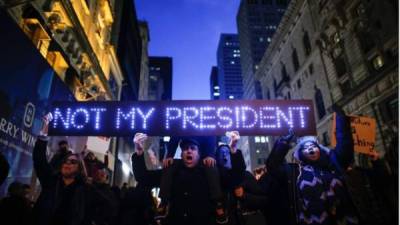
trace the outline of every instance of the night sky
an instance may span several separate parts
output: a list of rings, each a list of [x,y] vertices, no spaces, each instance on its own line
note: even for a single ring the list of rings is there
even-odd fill
[[[173,100],[189,99],[187,100],[210,99],[209,88],[209,78],[211,70],[211,66],[216,65],[216,52],[220,34],[223,33],[237,33],[236,16],[240,0],[135,0],[137,14],[139,19],[148,21],[150,32],[149,56],[169,56],[173,58]]]

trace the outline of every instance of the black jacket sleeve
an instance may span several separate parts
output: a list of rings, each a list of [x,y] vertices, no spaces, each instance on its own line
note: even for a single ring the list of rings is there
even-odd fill
[[[241,150],[238,149],[234,154],[232,153],[230,153],[232,168],[232,170],[240,172],[244,172],[246,169],[246,165]]]
[[[42,186],[47,186],[52,178],[52,169],[46,158],[46,153],[47,141],[42,140],[38,138],[35,144],[33,151],[33,163],[36,174]]]
[[[275,143],[273,148],[270,154],[267,159],[266,164],[267,171],[272,171],[282,167],[282,165],[286,163],[285,158],[290,148],[290,145],[285,142],[278,139]]]
[[[354,146],[353,141],[350,124],[350,120],[349,117],[337,113],[336,116],[336,136],[337,144],[335,148],[332,152],[337,162],[341,168],[346,168],[353,162],[354,158]]]
[[[1,152],[0,154],[0,187],[3,182],[4,182],[8,175],[10,167],[7,160]]]
[[[162,170],[147,170],[145,163],[144,154],[138,156],[135,152],[132,156],[132,167],[135,178],[140,184],[145,186],[148,187],[159,187],[160,185]]]

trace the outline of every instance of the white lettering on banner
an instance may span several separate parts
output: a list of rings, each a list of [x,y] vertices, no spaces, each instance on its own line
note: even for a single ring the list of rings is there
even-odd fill
[[[253,104],[249,103],[240,105],[206,104],[201,105],[194,103],[172,105],[160,104],[148,104],[129,106],[131,105],[119,105],[116,107],[110,107],[104,104],[99,107],[99,105],[61,106],[54,108],[54,120],[52,121],[51,128],[57,131],[56,134],[67,133],[82,135],[94,131],[103,135],[110,133],[117,136],[120,131],[125,134],[131,130],[146,130],[152,133],[163,132],[190,133],[202,131],[209,132],[222,132],[222,130],[237,129],[249,133],[256,132],[277,134],[288,128],[293,128],[297,129],[302,128],[308,132],[315,126],[311,108],[307,103],[301,104],[291,103],[294,105],[275,104]],[[12,126],[4,121],[0,121],[0,128],[3,132],[10,133],[14,131]]]
[[[234,107],[234,109],[227,107],[197,107],[189,106],[182,109],[175,107],[167,108],[165,117],[166,119],[166,129],[171,129],[171,122],[181,119],[183,129],[191,128],[202,129],[213,129],[217,128],[228,129],[233,128],[233,124],[235,124],[235,129],[243,128],[248,129],[256,127],[267,129],[281,128],[285,124],[291,128],[295,127],[295,121],[298,121],[299,127],[304,128],[306,123],[305,118],[305,111],[309,111],[310,107],[288,107],[287,112],[285,112],[278,107],[261,107],[257,110],[248,106]],[[234,111],[236,115],[232,115]]]

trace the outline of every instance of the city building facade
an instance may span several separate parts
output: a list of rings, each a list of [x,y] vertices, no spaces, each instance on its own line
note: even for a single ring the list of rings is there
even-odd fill
[[[138,100],[139,81],[141,68],[142,42],[139,30],[133,1],[120,1],[110,0],[88,1],[79,0],[67,1],[63,0],[57,1],[49,0],[15,1],[1,0],[0,4],[20,27],[52,68],[57,76],[61,79],[73,94],[77,101],[132,100]],[[107,145],[110,153],[105,153],[97,155],[99,159],[103,159],[104,154],[109,154],[109,168],[113,174],[122,174],[124,163],[129,165],[129,161],[115,160],[120,148],[126,149],[122,143],[119,147],[117,138],[109,138],[85,137],[79,138],[67,137],[70,144],[74,146],[76,141],[80,144],[98,142]],[[114,184],[122,180],[122,176],[117,175],[112,177]],[[49,145],[54,145],[59,138],[53,138]],[[130,139],[125,142],[132,142]]]
[[[237,14],[237,23],[240,46],[240,54],[243,82],[243,99],[263,99],[261,83],[258,80],[254,79],[256,71],[258,70],[260,62],[267,48],[270,43],[288,4],[289,0],[242,0]],[[263,165],[269,150],[263,149],[268,138],[259,136],[261,137],[243,137],[240,144],[241,148],[249,151],[251,156],[248,166],[252,170],[262,165]]]
[[[319,141],[325,145],[330,146],[333,120],[331,106],[337,104],[345,109],[346,114],[371,117],[377,120],[375,149],[381,153],[391,155],[390,151],[395,151],[396,146],[390,145],[393,138],[393,124],[398,125],[398,36],[397,23],[392,19],[396,17],[395,5],[390,1],[349,1],[345,3],[337,1],[320,1],[292,0],[260,64],[255,77],[261,83],[264,99],[309,99],[313,101]],[[360,165],[367,164],[361,154],[356,154],[356,163]],[[274,142],[270,142],[270,148]]]
[[[171,57],[161,57],[149,56],[149,70],[148,93],[148,100],[172,100],[172,94],[173,62]],[[170,137],[151,137],[146,144],[147,148],[151,150],[145,156],[147,167],[150,169],[156,169],[160,167],[160,162],[164,157],[166,153],[166,146],[168,141]]]

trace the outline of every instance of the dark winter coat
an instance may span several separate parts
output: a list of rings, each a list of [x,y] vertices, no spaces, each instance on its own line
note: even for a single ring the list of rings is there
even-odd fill
[[[3,198],[0,202],[0,216],[2,224],[13,225],[31,225],[32,223],[32,208],[30,202],[26,198],[19,196],[10,196]]]
[[[160,187],[160,183],[162,172],[161,170],[147,170],[144,157],[144,154],[140,155],[139,156],[135,152],[132,156],[132,165],[133,171],[135,178],[138,183],[135,189],[128,190],[126,196],[122,199],[121,204],[121,224],[126,225],[145,225],[149,224],[153,222],[155,205],[151,194],[151,190],[156,187]]]
[[[188,168],[178,161],[173,163],[179,163],[177,168],[173,176],[171,201],[170,202],[170,211],[167,220],[169,225],[206,225],[215,224],[215,206],[211,199],[209,191],[209,186],[204,168],[201,166],[197,166],[193,168]]]
[[[7,177],[9,172],[10,167],[7,161],[7,160],[1,152],[0,154],[0,184],[1,186]]]
[[[100,207],[110,203],[96,192],[92,186],[86,184],[83,179],[78,177],[75,182],[67,186],[64,185],[60,174],[54,174],[52,168],[46,158],[46,151],[47,141],[42,140],[39,138],[36,143],[33,152],[33,162],[36,174],[41,184],[41,192],[33,210],[34,218],[34,223],[38,225],[59,225],[63,224],[68,225],[89,225],[93,219],[94,212]]]
[[[396,191],[394,181],[386,168],[383,160],[372,161],[373,168],[364,168],[356,167],[349,171],[347,171],[345,177],[346,183],[352,199],[359,213],[361,224],[366,225],[391,225],[398,224],[398,206],[396,195]]]
[[[299,174],[299,164],[290,163],[286,163],[285,157],[291,147],[288,143],[278,140],[275,144],[266,162],[267,172],[260,180],[260,184],[265,191],[264,195],[258,196],[246,195],[248,203],[264,208],[264,214],[268,225],[293,225],[298,224],[298,216],[300,212],[299,200],[301,199],[298,192],[297,181]],[[342,174],[353,160],[353,144],[349,121],[346,116],[337,115],[336,122],[336,130],[337,144],[334,150],[328,152],[325,159],[327,159],[323,167],[330,171],[334,171],[338,174]],[[321,155],[324,151],[320,145]]]

